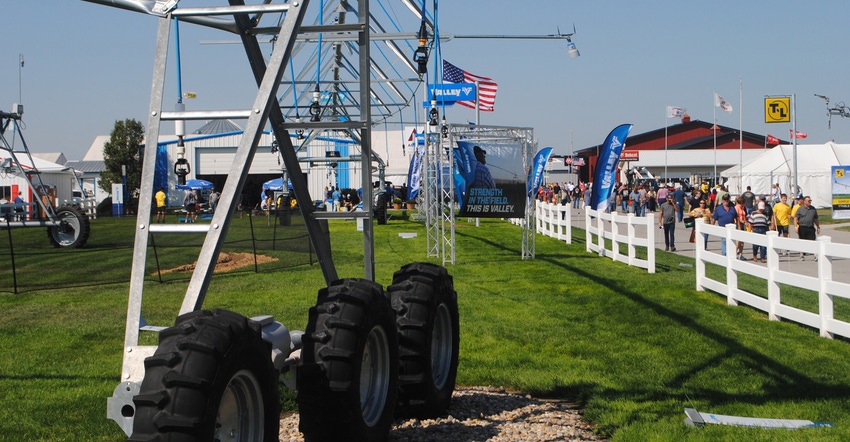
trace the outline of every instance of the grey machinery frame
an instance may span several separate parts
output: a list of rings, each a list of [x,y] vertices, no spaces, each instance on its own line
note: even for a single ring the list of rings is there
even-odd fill
[[[107,406],[107,414],[129,434],[132,430],[132,417],[121,411],[130,405],[144,377],[144,359],[153,354],[157,346],[139,345],[140,330],[157,330],[165,327],[146,326],[142,317],[142,304],[147,250],[151,233],[205,233],[205,239],[179,312],[183,314],[201,309],[220,252],[231,222],[231,217],[246,179],[264,127],[269,124],[280,145],[280,153],[291,178],[296,200],[311,201],[306,181],[288,131],[296,127],[286,122],[276,95],[298,34],[302,32],[316,33],[333,32],[336,36],[347,35],[358,45],[359,53],[360,88],[360,115],[348,121],[302,122],[297,128],[320,130],[331,129],[359,132],[361,151],[362,188],[371,189],[370,162],[371,158],[370,67],[370,34],[368,1],[358,1],[358,23],[321,26],[301,26],[309,0],[301,0],[286,4],[245,5],[241,0],[230,0],[229,6],[172,9],[177,2],[141,0],[88,0],[94,2],[159,16],[146,140],[159,140],[161,123],[166,121],[199,120],[223,118],[247,118],[244,133],[237,149],[216,211],[210,224],[150,225],[151,204],[139,204],[130,283],[121,380]],[[239,35],[259,89],[251,108],[239,111],[167,111],[162,108],[171,24],[173,19],[219,29]],[[374,246],[371,198],[364,198],[364,211],[352,213],[319,212],[309,205],[301,205],[302,213],[326,283],[338,279],[331,252],[327,219],[359,217],[367,219],[363,224],[365,279],[374,280]],[[276,31],[277,42],[267,64],[261,50],[257,34],[270,31],[253,28],[260,14],[287,12]],[[145,149],[139,201],[152,201],[156,149]],[[218,16],[233,16],[234,22],[223,20]]]

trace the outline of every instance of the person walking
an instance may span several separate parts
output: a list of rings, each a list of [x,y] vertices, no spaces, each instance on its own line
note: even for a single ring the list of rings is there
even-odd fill
[[[676,213],[676,216],[679,223],[683,222],[683,210],[685,206],[685,202],[686,194],[682,187],[681,183],[677,183],[674,190],[673,195],[674,201],[679,209]]]
[[[751,229],[755,233],[765,235],[769,226],[769,218],[764,214],[764,210],[760,204],[754,212],[749,215],[747,221]],[[764,246],[753,244],[752,248],[753,250],[753,261],[756,262],[760,260],[762,263],[766,263],[766,258],[767,248]]]
[[[639,204],[638,206],[640,210],[639,216],[643,217],[645,215],[648,203],[647,194],[648,196],[647,189],[643,186],[639,186],[638,190],[639,196]]]
[[[797,198],[793,204],[791,209],[790,216],[792,220],[796,220],[797,213],[798,210],[804,205],[803,202],[804,198],[805,197],[801,196]],[[797,231],[798,237],[799,239],[799,231]],[[796,221],[795,222],[795,232],[796,230]]]
[[[571,193],[569,197],[573,208],[578,209],[579,207],[579,203],[581,199],[582,189],[580,186],[573,186],[570,193]]]
[[[158,191],[155,195],[156,206],[157,210],[156,215],[156,223],[165,223],[166,221],[165,215],[166,209],[166,195],[163,187],[160,187]]]
[[[735,208],[730,206],[730,198],[727,192],[721,198],[721,203],[714,211],[712,217],[712,223],[721,227],[725,227],[726,225],[735,223],[737,218],[737,213]],[[726,257],[727,240],[726,242],[725,236],[721,241],[721,254]]]
[[[635,214],[636,216],[640,216],[640,195],[639,191],[638,186],[634,186],[631,193],[629,195],[629,212]]]
[[[184,207],[186,211],[185,219],[186,223],[194,223],[196,219],[197,207],[197,197],[194,190],[188,190],[184,197],[183,202]]]
[[[803,199],[803,205],[797,210],[795,218],[795,228],[800,238],[800,239],[816,241],[816,237],[820,232],[820,228],[818,216],[816,209],[811,206],[811,197],[806,195]],[[801,253],[801,261],[805,260],[805,253]],[[815,253],[814,260],[818,261],[818,256]]]
[[[745,191],[742,195],[744,202],[744,207],[748,216],[750,214],[754,211],[754,207],[756,196],[751,190],[751,186],[747,186]]]
[[[620,202],[621,208],[623,213],[629,213],[629,191],[627,185],[621,185],[619,192]]]
[[[662,184],[659,188],[656,193],[656,200],[657,202],[656,207],[660,207],[666,200],[669,193],[669,191],[666,186],[666,184]]]
[[[773,210],[774,225],[778,234],[786,238],[789,236],[789,230],[791,219],[791,208],[787,203],[787,194],[781,192],[780,197],[780,202],[774,205]],[[790,254],[787,249],[779,254],[784,255],[782,256]]]
[[[695,231],[696,219],[702,218],[706,224],[710,224],[712,221],[712,214],[710,210],[707,206],[707,203],[705,199],[698,199],[697,206],[689,212],[689,216],[694,218],[695,221],[692,233],[694,237]],[[707,250],[708,246],[708,234],[703,232],[704,240],[704,249]]]
[[[676,214],[679,211],[672,195],[668,195],[664,203],[661,204],[659,215],[659,223],[663,226],[665,241],[665,251],[676,252],[675,241],[675,236]]]
[[[736,225],[739,230],[750,231],[748,230],[747,215],[744,197],[739,195],[735,201],[735,209],[737,213]],[[737,241],[736,255],[738,260],[747,261],[747,259],[744,255],[743,251],[744,249],[744,241]]]
[[[774,206],[780,202],[781,198],[781,192],[780,187],[778,183],[774,183],[772,187],[771,194],[771,201]]]
[[[25,219],[24,208],[24,201],[22,197],[22,192],[19,190],[16,196],[13,201],[14,205],[15,219],[17,221],[22,221]]]
[[[213,189],[210,193],[208,201],[209,206],[210,210],[214,212],[217,206],[220,197],[220,193]]]
[[[334,186],[331,194],[332,196],[333,212],[338,212],[340,211],[341,203],[341,194],[338,188]]]

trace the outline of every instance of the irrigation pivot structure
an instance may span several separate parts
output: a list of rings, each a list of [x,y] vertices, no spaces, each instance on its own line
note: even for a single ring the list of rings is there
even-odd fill
[[[236,312],[203,306],[214,269],[263,129],[269,127],[275,137],[297,201],[312,201],[289,130],[349,132],[360,143],[362,171],[370,171],[374,68],[370,56],[372,26],[368,1],[266,1],[250,5],[234,0],[225,5],[178,8],[176,0],[89,0],[152,15],[158,22],[146,140],[157,140],[162,122],[194,119],[239,118],[247,120],[215,212],[209,224],[151,224],[151,205],[141,204],[138,212],[120,385],[107,401],[107,414],[134,440],[196,440],[277,441],[279,424],[278,381],[296,390],[301,430],[307,440],[384,440],[394,415],[435,416],[445,413],[454,390],[459,340],[457,298],[452,278],[444,268],[427,262],[402,265],[387,288],[374,281],[373,215],[370,198],[364,198],[364,211],[347,213],[317,211],[311,204],[299,204],[326,283],[309,313],[305,331],[294,331],[267,315],[248,318]],[[258,89],[248,110],[170,111],[163,109],[167,57],[173,20],[220,30],[239,37]],[[358,80],[355,98],[347,101],[345,118],[335,118],[320,97],[311,104],[310,120],[297,123],[284,118],[285,104],[277,97],[281,86],[302,73],[287,69],[297,44],[326,36],[356,49],[356,62],[344,69]],[[148,326],[142,317],[145,265],[150,234],[193,233],[206,236],[173,326]],[[334,265],[327,225],[328,221],[359,216],[364,223],[364,278],[340,278]],[[155,149],[146,149],[139,200],[150,201],[153,196]],[[158,332],[159,345],[141,345],[140,332]],[[267,58],[261,50],[260,37],[272,35],[275,47]],[[310,7],[316,6],[317,24],[304,25]],[[372,176],[363,172],[363,190],[371,188]],[[270,291],[286,290],[275,285]]]

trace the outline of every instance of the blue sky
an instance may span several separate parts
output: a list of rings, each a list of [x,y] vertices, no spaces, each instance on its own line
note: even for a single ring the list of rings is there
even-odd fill
[[[564,42],[545,40],[451,40],[442,44],[442,57],[475,74],[491,77],[500,84],[494,113],[481,113],[482,123],[533,128],[540,147],[552,146],[559,155],[602,142],[609,131],[621,123],[634,123],[633,135],[665,126],[665,106],[685,107],[692,118],[710,122],[714,117],[713,92],[719,93],[735,108],[731,115],[717,109],[717,123],[738,128],[740,115],[739,78],[743,79],[743,130],[762,134],[769,133],[788,140],[790,124],[764,124],[763,100],[766,95],[796,94],[797,128],[810,136],[800,143],[850,142],[850,119],[832,117],[832,130],[827,130],[826,106],[814,93],[829,96],[832,104],[850,100],[850,41],[845,36],[850,3],[843,1],[721,1],[710,2],[650,1],[530,0],[523,2],[500,0],[447,0],[439,3],[440,33],[461,35],[480,34],[517,35],[546,34],[577,29],[574,40],[582,57],[569,60]],[[24,105],[25,138],[33,152],[64,152],[69,159],[80,159],[96,135],[109,134],[115,121],[133,117],[146,125],[156,20],[150,16],[75,0],[4,0],[0,23],[6,37],[0,51],[0,107],[7,111],[19,98]],[[198,92],[198,99],[186,101],[189,109],[244,108],[256,91],[239,45],[202,45],[204,39],[217,38],[182,26],[183,90]],[[398,0],[381,0],[410,32],[417,29],[411,14]],[[446,112],[449,122],[461,123],[475,119],[472,110],[455,106]],[[176,102],[177,93],[173,81],[166,93],[166,102]],[[212,67],[200,61],[206,57],[220,61]],[[197,0],[182,0],[184,6],[203,4]],[[25,66],[19,69],[19,54],[24,54]],[[373,0],[371,10],[381,7]],[[206,4],[226,4],[210,0]]]

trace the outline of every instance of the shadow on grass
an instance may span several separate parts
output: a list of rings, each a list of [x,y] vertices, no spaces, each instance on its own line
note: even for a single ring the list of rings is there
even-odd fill
[[[662,402],[668,400],[671,394],[670,389],[679,389],[682,395],[687,393],[701,399],[707,399],[716,404],[723,403],[745,402],[752,404],[764,404],[780,400],[799,400],[822,401],[826,399],[845,399],[850,393],[850,387],[838,383],[830,384],[819,382],[785,364],[780,360],[765,355],[736,341],[712,329],[702,326],[691,318],[651,300],[639,293],[631,291],[618,280],[606,278],[577,267],[544,257],[545,262],[607,287],[615,293],[625,297],[651,311],[695,332],[721,346],[724,350],[670,379],[665,384],[665,388],[657,390],[630,390],[574,391],[574,387],[558,387],[569,393],[590,394],[604,397],[606,401],[612,402],[623,399],[641,401],[649,400]],[[708,389],[694,392],[692,387],[685,387],[687,381],[702,372],[721,365],[732,357],[743,361],[744,369],[765,377],[769,386],[757,394],[738,394]],[[591,384],[588,388],[594,388]]]

